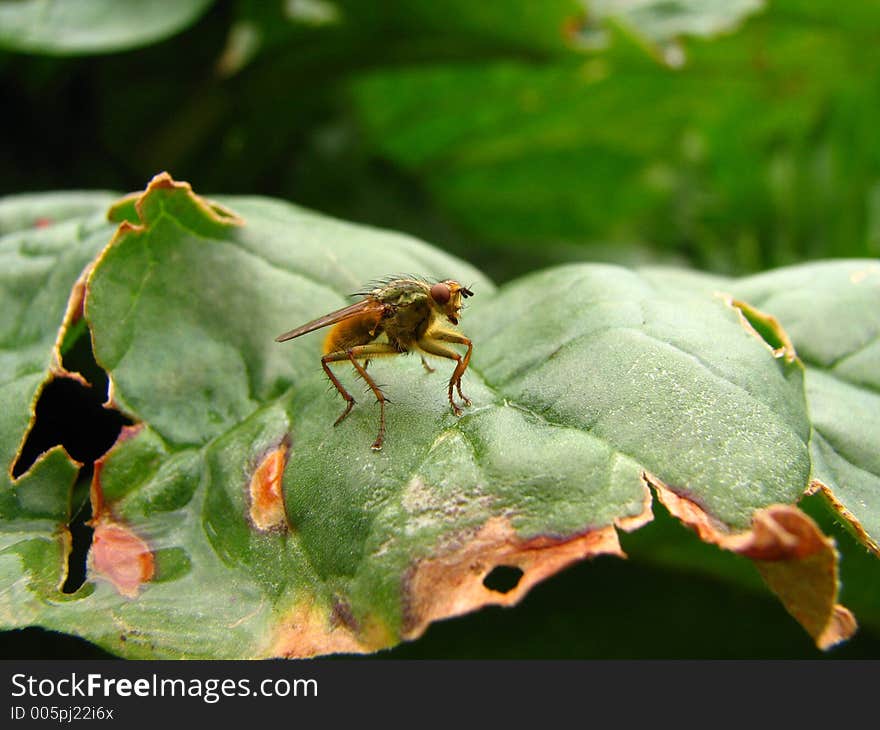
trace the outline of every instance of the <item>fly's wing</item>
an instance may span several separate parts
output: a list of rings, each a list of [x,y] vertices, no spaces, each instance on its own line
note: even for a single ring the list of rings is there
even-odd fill
[[[275,338],[277,342],[283,342],[350,318],[366,314],[383,314],[387,306],[372,298],[367,298],[353,304],[330,313],[287,332]]]

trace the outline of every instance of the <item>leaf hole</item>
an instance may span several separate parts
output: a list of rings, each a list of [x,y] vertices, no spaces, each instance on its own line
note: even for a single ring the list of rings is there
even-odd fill
[[[16,479],[28,471],[41,454],[57,445],[63,446],[70,457],[86,466],[90,465],[113,445],[124,425],[131,425],[131,421],[118,411],[104,406],[107,396],[109,380],[106,374],[95,361],[91,349],[91,339],[86,327],[77,327],[79,334],[72,342],[65,339],[61,363],[65,369],[82,375],[83,379],[61,375],[55,377],[45,384],[40,393],[35,409],[35,418],[12,470],[12,476]]]
[[[40,455],[57,445],[62,445],[73,459],[83,464],[91,464],[112,446],[124,425],[132,423],[116,410],[103,407],[104,398],[92,387],[69,377],[55,377],[43,387],[36,405],[34,421],[12,470],[13,478],[17,478],[29,470]]]
[[[89,488],[93,472],[93,467],[89,466],[81,469],[74,491],[72,504],[75,511],[68,525],[71,542],[71,547],[68,557],[68,562],[66,578],[61,590],[67,594],[75,593],[85,582],[87,574],[87,559],[92,540],[94,529],[89,525],[92,515],[91,502],[89,498]],[[79,508],[74,507],[79,502]]]
[[[521,569],[515,566],[499,565],[493,568],[483,579],[483,585],[488,589],[492,591],[504,594],[508,593],[517,587],[524,573]]]
[[[78,373],[101,394],[103,394],[105,401],[108,392],[109,380],[106,373],[96,361],[93,352],[91,344],[91,334],[85,320],[80,318],[76,323],[67,328],[60,348],[63,368],[68,371]]]
[[[778,328],[770,321],[763,317],[758,316],[754,310],[742,306],[741,310],[745,318],[756,332],[767,344],[770,348],[775,350],[784,347],[785,343],[779,333]]]
[[[749,329],[768,346],[776,357],[785,356],[786,360],[790,362],[794,360],[796,356],[794,348],[787,334],[777,319],[771,315],[762,312],[746,302],[734,299],[730,302],[738,311],[747,329]]]

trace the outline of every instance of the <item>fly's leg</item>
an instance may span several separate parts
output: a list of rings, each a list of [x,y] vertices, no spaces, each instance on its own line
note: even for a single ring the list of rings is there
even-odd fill
[[[457,372],[462,357],[457,353],[441,344],[430,339],[424,338],[418,342],[418,346],[430,354],[458,361],[455,372]],[[453,375],[448,384],[448,399],[455,415],[462,416],[462,410],[455,402],[453,398],[453,389],[455,382],[455,376]]]
[[[432,373],[435,372],[435,368],[432,367],[427,361],[424,356],[421,356],[421,362],[423,366],[428,373]]]
[[[464,358],[457,353],[436,340],[441,338],[436,337],[436,331],[418,342],[419,348],[430,354],[457,361],[456,367],[448,384],[448,400],[456,416],[462,416],[462,409],[454,402],[453,389],[457,387],[459,395],[466,406],[472,403],[462,394],[460,383],[461,375],[466,367],[466,361],[470,352],[470,348]],[[466,339],[456,333],[451,333],[452,335]],[[447,331],[440,330],[444,335]]]
[[[449,382],[449,392],[450,402],[452,399],[452,393],[453,385],[457,390],[459,396],[466,406],[470,406],[472,401],[462,392],[461,379],[469,364],[473,349],[472,341],[468,338],[453,330],[437,329],[430,333],[429,338],[433,340],[465,345],[467,349],[464,357],[456,356],[457,365]]]
[[[370,447],[374,450],[381,450],[386,429],[385,414],[385,407],[386,397],[358,359],[368,359],[375,356],[400,354],[399,350],[386,343],[374,343],[349,348],[344,351],[339,351],[327,354],[321,360],[332,380],[348,402],[345,412],[337,420],[337,424],[348,414],[354,403],[353,399],[330,372],[326,364],[329,362],[349,360],[358,374],[367,384],[373,392],[380,407],[380,422],[378,434],[374,442]]]
[[[354,398],[350,395],[338,379],[331,370],[328,363],[337,361],[348,358],[346,352],[334,352],[324,355],[321,359],[322,367],[333,385],[346,401],[346,406],[342,414],[338,417],[334,423],[334,427],[338,425],[345,419],[352,409],[356,402]]]

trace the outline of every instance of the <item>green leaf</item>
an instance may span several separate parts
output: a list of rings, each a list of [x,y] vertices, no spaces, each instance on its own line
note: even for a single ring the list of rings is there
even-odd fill
[[[24,196],[0,200],[0,307],[3,313],[0,336],[0,398],[5,406],[0,417],[0,461],[8,474],[26,432],[37,395],[49,369],[60,370],[61,362],[57,347],[63,337],[59,328],[72,322],[79,315],[70,294],[74,284],[107,241],[112,228],[106,221],[102,212],[109,198],[101,195],[74,195]]]
[[[742,281],[736,288],[740,295],[777,317],[795,344],[798,354],[807,367],[807,394],[813,430],[810,444],[813,461],[813,476],[862,540],[876,553],[880,551],[880,373],[880,262],[870,261],[845,261],[822,265],[805,264],[782,272],[772,272]]]
[[[535,274],[496,290],[477,270],[412,238],[343,223],[263,198],[234,198],[211,204],[163,173],[135,200],[129,197],[110,211],[120,227],[90,269],[84,309],[96,358],[111,380],[110,403],[133,419],[112,449],[96,462],[92,485],[93,535],[86,585],[69,596],[39,577],[64,554],[65,502],[72,476],[56,479],[47,506],[24,498],[21,485],[40,474],[48,454],[7,491],[0,528],[7,546],[0,587],[17,586],[2,614],[6,627],[36,624],[85,637],[116,653],[131,657],[225,657],[302,656],[339,651],[371,651],[419,636],[431,622],[490,604],[514,604],[537,582],[577,560],[603,553],[621,554],[616,531],[638,528],[651,518],[649,484],[706,538],[769,565],[777,575],[767,578],[820,644],[834,620],[836,580],[834,549],[814,530],[820,551],[802,555],[799,530],[809,522],[793,506],[810,483],[810,427],[800,362],[775,355],[729,302],[696,288],[660,286],[650,277],[609,265],[573,265]],[[431,374],[414,358],[376,358],[369,370],[391,398],[384,449],[371,451],[378,415],[367,396],[337,428],[331,426],[342,408],[320,368],[320,334],[278,345],[275,335],[346,304],[346,295],[370,280],[399,271],[456,278],[475,290],[461,327],[476,345],[462,386],[474,405],[456,419],[446,398],[446,360]],[[823,609],[803,616],[780,585],[803,570],[797,597]],[[773,514],[787,553],[757,538]],[[497,567],[519,569],[517,585],[492,589]],[[26,428],[29,401],[18,433],[4,432],[12,455]],[[351,371],[339,366],[337,373],[350,388]]]
[[[480,362],[482,371],[503,396],[556,425],[582,429],[635,459],[642,467],[676,485],[687,485],[688,492],[727,524],[746,527],[756,506],[794,500],[806,477],[808,424],[800,390],[801,376],[799,368],[778,363],[758,380],[767,353],[747,338],[732,313],[719,302],[706,306],[705,296],[695,299],[686,292],[660,291],[634,273],[610,266],[569,266],[526,278],[508,286],[481,314],[475,335],[486,341]],[[712,471],[705,470],[708,444],[724,445],[713,456]]]
[[[111,193],[74,191],[67,192],[13,195],[0,199],[0,236],[35,228],[47,228],[74,218],[85,218],[93,214],[102,215],[116,196]]]
[[[880,457],[876,446],[880,441],[880,265],[876,260],[845,260],[812,264],[804,264],[736,280],[688,272],[672,272],[663,269],[647,270],[646,275],[658,285],[701,291],[727,291],[774,317],[778,333],[790,342],[805,367],[807,401],[812,427],[810,442],[814,488],[821,489],[856,537],[877,554],[880,538]]]
[[[194,23],[207,9],[212,0],[156,0],[146,3],[131,3],[107,0],[3,0],[0,4],[0,46],[11,50],[52,55],[66,55],[114,52],[146,45],[169,37]]]

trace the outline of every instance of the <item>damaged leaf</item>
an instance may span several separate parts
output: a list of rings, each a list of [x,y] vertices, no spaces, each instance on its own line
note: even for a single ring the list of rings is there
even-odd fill
[[[728,531],[691,501],[676,494],[662,483],[651,481],[660,500],[671,514],[696,531],[703,540],[752,559],[767,584],[778,596],[786,608],[812,636],[820,648],[826,649],[851,637],[857,627],[854,616],[848,609],[836,603],[838,586],[837,557],[834,541],[824,535],[813,520],[796,507],[789,505],[773,505],[755,512],[749,530],[733,533]]]
[[[822,492],[850,526],[856,536],[880,556],[880,387],[880,261],[854,260],[821,265],[804,265],[748,278],[737,284],[737,294],[776,316],[793,341],[807,372],[806,388],[813,429],[810,444],[813,462],[812,487]]]
[[[810,491],[820,491],[858,540],[876,554],[880,554],[880,352],[880,262],[873,260],[843,260],[818,264],[804,264],[736,280],[693,273],[671,273],[661,269],[647,272],[648,277],[662,287],[669,284],[694,291],[729,292],[748,304],[739,308],[753,327],[757,327],[770,348],[794,353],[804,365],[806,393],[812,429],[810,441],[812,464]]]
[[[537,582],[581,559],[601,554],[622,555],[618,532],[638,529],[651,520],[652,486],[695,506],[722,545],[771,532],[785,549],[738,551],[753,558],[790,611],[823,647],[854,629],[837,603],[836,552],[792,507],[806,490],[814,470],[803,366],[797,358],[779,357],[729,302],[698,289],[660,287],[649,277],[613,266],[572,265],[524,277],[498,289],[468,265],[407,236],[346,224],[275,201],[250,197],[208,202],[163,173],[144,192],[113,207],[116,234],[96,223],[107,243],[83,279],[73,265],[61,288],[84,296],[83,316],[97,361],[111,379],[107,404],[130,419],[112,448],[95,463],[91,495],[94,528],[86,583],[72,595],[61,594],[70,488],[77,468],[59,448],[48,453],[17,481],[3,484],[0,566],[0,614],[6,627],[35,624],[76,634],[127,657],[260,657],[372,651],[420,636],[432,621],[491,605],[515,604]],[[359,402],[347,420],[333,428],[340,406],[320,367],[321,334],[279,346],[276,334],[344,305],[365,282],[397,271],[465,281],[475,292],[460,326],[476,345],[463,385],[474,405],[456,419],[446,398],[447,363],[430,374],[415,357],[379,358],[369,368],[390,398],[385,448],[372,452],[376,413],[370,399],[353,390]],[[35,392],[51,372],[58,327],[75,307],[61,300],[46,317],[42,361],[33,360],[31,391],[2,435],[8,465],[25,435]],[[805,577],[793,594],[788,579],[799,569]],[[347,387],[356,383],[350,370],[337,370]]]

